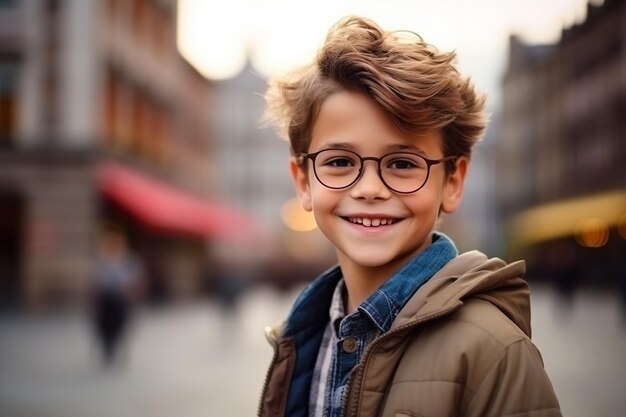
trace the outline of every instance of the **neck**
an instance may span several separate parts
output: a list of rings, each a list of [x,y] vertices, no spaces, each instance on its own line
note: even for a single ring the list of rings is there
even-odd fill
[[[378,289],[381,285],[389,279],[398,268],[404,264],[403,262],[392,263],[377,267],[369,267],[357,264],[350,260],[343,253],[338,253],[338,258],[346,288],[347,294],[347,299],[345,303],[346,314],[349,314],[355,311],[359,305]]]
[[[355,311],[359,305],[373,293],[397,271],[418,253],[426,249],[430,244],[432,238],[429,238],[427,244],[413,252],[394,260],[394,261],[381,266],[371,267],[358,264],[340,251],[336,251],[343,278],[346,286],[347,296],[347,300],[345,304],[346,313],[349,314]]]

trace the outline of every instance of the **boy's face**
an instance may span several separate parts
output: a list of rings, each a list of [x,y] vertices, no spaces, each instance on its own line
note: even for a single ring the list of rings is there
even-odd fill
[[[305,209],[313,212],[319,228],[337,249],[338,257],[342,267],[373,268],[393,271],[403,265],[411,257],[429,245],[440,209],[448,213],[455,212],[461,201],[463,184],[468,162],[466,158],[459,158],[455,173],[446,175],[443,163],[431,166],[429,179],[420,190],[411,194],[399,194],[388,189],[378,175],[376,161],[365,161],[363,174],[358,181],[349,188],[337,190],[325,187],[315,177],[311,159],[302,168],[292,158],[291,171],[298,194]],[[373,101],[364,94],[354,92],[342,91],[330,96],[322,105],[312,131],[312,138],[308,151],[312,153],[329,148],[340,148],[356,152],[362,157],[379,157],[399,149],[421,155],[429,159],[443,159],[440,133],[436,131],[420,135],[409,134],[398,129],[387,114]]]

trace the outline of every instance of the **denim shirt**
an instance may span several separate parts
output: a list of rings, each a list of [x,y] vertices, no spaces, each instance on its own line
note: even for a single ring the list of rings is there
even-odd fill
[[[442,234],[434,234],[432,244],[411,260],[357,307],[356,311],[346,316],[341,294],[344,285],[341,279],[336,286],[329,311],[330,320],[326,328],[320,347],[311,385],[309,416],[338,417],[342,415],[342,409],[350,372],[359,363],[367,346],[379,335],[388,331],[399,312],[419,288],[447,263],[457,255],[457,249],[449,238]],[[323,407],[318,403],[323,400]]]

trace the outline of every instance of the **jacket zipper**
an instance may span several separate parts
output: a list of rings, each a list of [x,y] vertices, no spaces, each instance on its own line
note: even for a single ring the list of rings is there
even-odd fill
[[[277,340],[278,338],[274,330],[269,326],[265,328],[265,334],[268,341],[273,349],[273,356],[265,378],[257,411],[257,416],[261,417],[263,407],[263,403],[269,383],[270,378],[272,374],[278,357],[278,345]]]
[[[343,394],[342,403],[344,411],[343,415],[347,417],[356,416],[357,406],[353,401],[352,409],[348,411],[347,406],[348,398],[353,390],[360,391],[360,382],[358,381],[362,381],[362,375],[365,371],[369,359],[373,350],[384,341],[395,336],[400,333],[410,330],[429,321],[437,319],[450,313],[455,310],[461,305],[456,304],[448,308],[424,317],[420,319],[399,327],[389,332],[384,334],[370,343],[366,348],[363,354],[362,360],[360,362],[360,366],[355,374],[350,374],[347,384],[347,388]],[[359,385],[351,386],[354,383],[358,383]]]

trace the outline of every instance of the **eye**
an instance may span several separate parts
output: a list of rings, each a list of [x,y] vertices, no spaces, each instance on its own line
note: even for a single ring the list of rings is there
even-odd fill
[[[318,157],[318,165],[327,168],[350,168],[358,166],[359,161],[357,155],[351,152],[343,150],[337,149],[329,149],[321,152]]]
[[[354,163],[349,158],[341,157],[336,157],[328,160],[324,162],[325,167],[326,166],[340,168],[350,167],[354,166]]]
[[[397,159],[390,162],[387,167],[391,169],[408,169],[415,168],[417,167],[415,163],[413,161],[404,159]]]
[[[415,155],[405,154],[396,155],[391,155],[389,159],[385,164],[385,168],[391,170],[401,170],[422,169],[426,168],[426,164],[424,160],[418,156]]]

